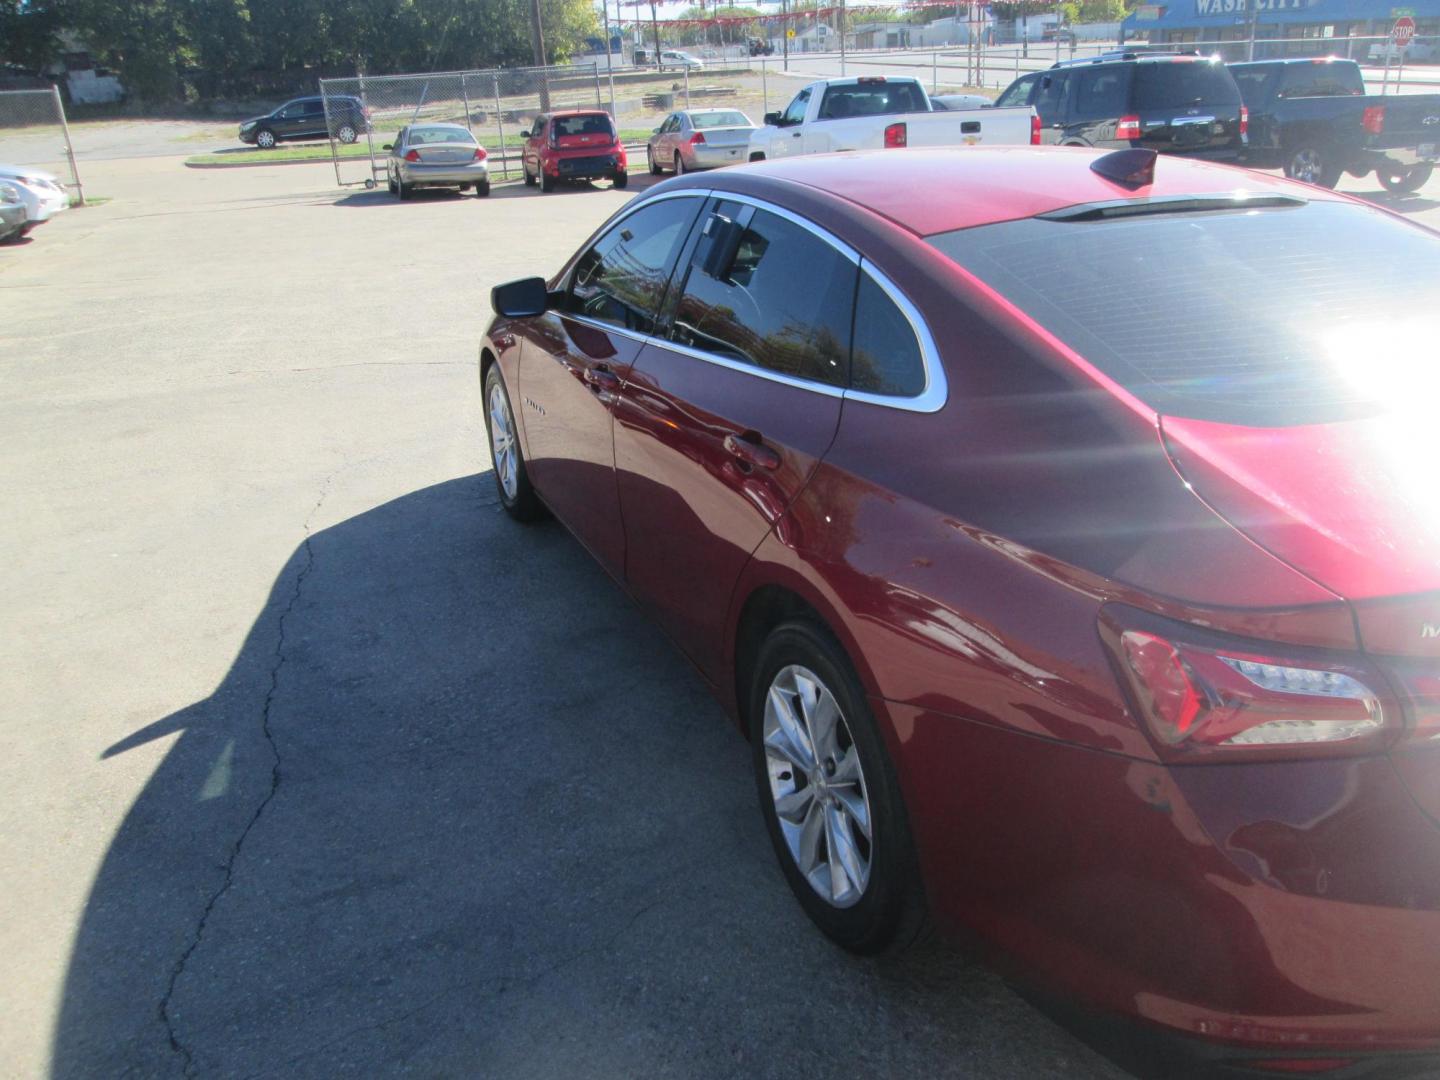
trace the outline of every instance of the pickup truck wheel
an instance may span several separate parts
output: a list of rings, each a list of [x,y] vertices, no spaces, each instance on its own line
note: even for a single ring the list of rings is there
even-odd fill
[[[765,156],[764,152],[760,152],[752,152],[749,156],[749,162],[756,162],[765,160]]]
[[[1429,163],[1406,167],[1383,167],[1377,170],[1376,175],[1382,186],[1388,191],[1398,193],[1412,193],[1417,191],[1427,183],[1435,167]]]
[[[1306,145],[1293,148],[1288,152],[1283,169],[1286,176],[1292,179],[1333,189],[1339,181],[1340,171],[1332,161],[1330,151],[1315,145]]]

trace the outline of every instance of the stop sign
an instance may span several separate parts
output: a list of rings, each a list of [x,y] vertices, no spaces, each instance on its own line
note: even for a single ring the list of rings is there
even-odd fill
[[[1394,44],[1402,48],[1408,46],[1415,35],[1416,25],[1413,17],[1407,16],[1399,17],[1393,27],[1391,37]]]

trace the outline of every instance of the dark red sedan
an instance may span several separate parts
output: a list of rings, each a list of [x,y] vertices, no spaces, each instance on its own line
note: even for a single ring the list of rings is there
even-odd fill
[[[1440,486],[1433,463],[1440,394],[1440,237],[1384,211],[1325,190],[1229,168],[1124,151],[968,148],[802,158],[661,183],[617,213],[554,278],[500,286],[479,361],[500,498],[518,520],[552,510],[683,649],[751,740],[762,807],[780,862],[799,901],[825,934],[858,953],[902,948],[930,921],[986,944],[1012,973],[1101,1023],[1128,1018],[1119,1052],[1172,1076],[1186,1060],[1244,1075],[1440,1075]]]

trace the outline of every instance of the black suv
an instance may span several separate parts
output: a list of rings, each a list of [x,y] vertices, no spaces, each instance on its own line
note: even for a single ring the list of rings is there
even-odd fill
[[[1044,144],[1117,148],[1137,147],[1216,160],[1239,159],[1246,144],[1247,115],[1234,79],[1219,58],[1202,57],[1192,53],[1154,54],[1120,52],[1058,63],[1048,70],[1026,74],[1011,84],[995,102],[996,107],[1033,105],[1039,116]]]
[[[325,99],[319,96],[293,99],[267,115],[244,121],[239,128],[239,140],[268,150],[283,140],[336,138],[341,143],[354,143],[360,135],[370,130],[368,111],[358,97],[343,95],[329,97],[329,124],[327,129]]]

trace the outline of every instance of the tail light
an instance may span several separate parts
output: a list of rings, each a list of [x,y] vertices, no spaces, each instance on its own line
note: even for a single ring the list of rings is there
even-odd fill
[[[1239,115],[1239,134],[1243,137],[1248,135],[1249,119],[1249,109],[1245,106],[1241,104]]]
[[[418,150],[414,149],[410,149],[404,156],[404,160],[408,162],[417,163],[421,160]]]
[[[1161,757],[1173,761],[1233,760],[1251,758],[1347,755],[1383,749],[1404,726],[1400,708],[1383,688],[1389,685],[1363,658],[1238,639],[1231,641],[1181,624],[1117,614],[1109,607],[1102,617],[1102,632]]]
[[[1362,125],[1365,131],[1373,135],[1383,134],[1385,118],[1385,105],[1373,105],[1363,108]]]
[[[703,132],[697,131],[692,134],[689,140],[690,145],[704,144],[706,140]]]
[[[474,161],[486,161],[488,154],[485,148],[477,146],[474,153]]]
[[[1041,123],[1039,115],[1032,112],[1030,127],[1030,145],[1037,146],[1041,144]]]
[[[884,130],[884,148],[905,148],[908,144],[908,132],[906,123],[898,122],[888,125]]]
[[[1117,125],[1116,139],[1129,140],[1141,138],[1140,120],[1139,115],[1128,115],[1120,118]]]

